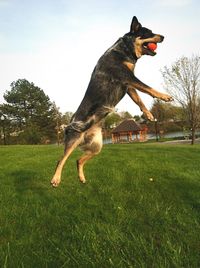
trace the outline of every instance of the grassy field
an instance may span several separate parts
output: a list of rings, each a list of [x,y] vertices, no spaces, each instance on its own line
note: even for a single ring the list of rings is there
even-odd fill
[[[132,144],[128,145],[106,145],[99,156],[90,161],[86,167],[87,184],[82,186],[77,179],[75,159],[82,153],[78,150],[73,153],[69,160],[63,173],[63,179],[60,186],[56,189],[50,188],[50,180],[55,168],[55,164],[62,152],[62,148],[54,146],[0,146],[0,177],[1,183],[0,202],[0,267],[53,267],[78,267],[95,267],[100,268],[115,267],[153,267],[157,268],[168,267],[200,267],[200,145],[191,146],[186,145]]]

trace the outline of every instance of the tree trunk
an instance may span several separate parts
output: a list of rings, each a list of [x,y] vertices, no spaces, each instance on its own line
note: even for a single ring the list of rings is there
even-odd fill
[[[192,134],[191,132],[192,135],[191,140],[191,145],[194,145],[195,141],[195,133],[196,131],[194,127],[193,126],[191,130]]]

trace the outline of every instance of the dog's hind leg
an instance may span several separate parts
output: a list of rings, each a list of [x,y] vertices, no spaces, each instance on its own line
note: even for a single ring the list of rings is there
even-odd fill
[[[52,186],[57,187],[59,184],[61,180],[61,176],[62,170],[64,166],[66,161],[75,148],[81,143],[83,135],[83,133],[80,133],[76,131],[69,129],[65,139],[65,147],[64,154],[61,160],[58,162],[55,173],[52,180],[51,181]],[[67,129],[66,130],[67,132]]]
[[[87,131],[84,135],[83,143],[80,146],[83,151],[85,151],[85,152],[79,160],[77,160],[77,164],[78,174],[79,178],[82,183],[85,183],[86,181],[84,173],[84,166],[87,161],[92,158],[99,153],[100,153],[102,146],[102,136],[101,127],[97,126],[93,126],[92,128]]]
[[[86,181],[83,168],[84,168],[85,163],[89,160],[95,156],[95,154],[90,152],[86,152],[78,161],[77,159],[77,165],[78,175],[80,182],[85,183]]]

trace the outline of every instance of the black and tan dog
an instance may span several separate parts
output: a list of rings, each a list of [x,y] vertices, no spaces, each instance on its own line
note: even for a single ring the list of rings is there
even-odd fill
[[[153,97],[166,101],[171,101],[172,99],[169,95],[163,94],[146,85],[134,76],[134,70],[137,60],[143,55],[149,55],[153,56],[157,53],[153,50],[148,48],[148,43],[154,43],[156,44],[162,42],[164,38],[162,35],[152,33],[152,31],[143,27],[138,21],[136,17],[133,17],[131,25],[130,31],[121,38],[110,48],[106,52],[99,60],[92,74],[87,90],[83,99],[75,114],[74,114],[70,124],[65,128],[65,146],[64,155],[58,163],[55,174],[51,182],[54,187],[58,186],[61,180],[61,173],[64,165],[67,159],[74,149],[79,146],[83,149],[85,153],[77,162],[78,173],[80,181],[85,183],[85,178],[83,170],[84,164],[95,155],[97,155],[101,150],[102,144],[101,121],[108,115],[124,96],[127,93],[131,98],[140,108],[146,117],[150,120],[154,120],[153,116],[147,109],[136,92],[136,89],[148,94]]]

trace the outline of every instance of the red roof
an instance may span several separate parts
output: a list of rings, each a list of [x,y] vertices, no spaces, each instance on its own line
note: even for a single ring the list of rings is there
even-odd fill
[[[142,130],[144,128],[139,125],[139,124],[134,121],[134,119],[129,119],[125,120],[119,124],[116,128],[112,130],[112,133],[127,132],[137,132]]]

